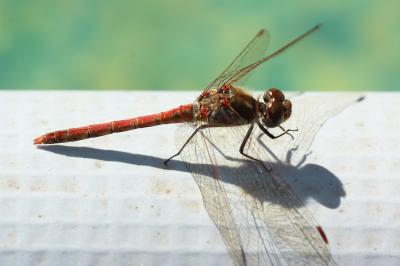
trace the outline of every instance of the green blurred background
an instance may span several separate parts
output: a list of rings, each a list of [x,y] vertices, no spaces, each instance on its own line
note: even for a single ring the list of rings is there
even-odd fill
[[[272,35],[269,52],[318,23],[323,23],[321,30],[290,50],[260,67],[248,82],[250,88],[263,89],[272,86],[289,90],[400,90],[400,1],[395,0],[323,1],[312,0],[300,1],[199,1],[179,0],[149,1],[116,1],[94,0],[90,1],[0,0],[0,89],[106,89],[141,90],[201,90],[230,62],[259,29],[266,27]]]

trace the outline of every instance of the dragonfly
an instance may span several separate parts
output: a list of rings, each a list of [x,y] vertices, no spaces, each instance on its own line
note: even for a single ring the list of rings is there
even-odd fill
[[[335,265],[334,261],[328,247],[328,240],[324,231],[291,188],[280,175],[279,158],[290,152],[295,155],[290,157],[294,162],[302,156],[310,145],[318,129],[329,116],[344,108],[346,102],[327,101],[328,112],[313,112],[315,118],[312,126],[307,126],[298,133],[299,137],[294,140],[293,133],[299,130],[283,127],[292,116],[292,103],[281,90],[274,88],[266,90],[261,99],[252,97],[243,87],[254,69],[285,51],[319,29],[322,25],[318,24],[270,54],[266,56],[269,40],[269,32],[264,29],[258,32],[226,69],[202,91],[193,103],[182,105],[164,112],[122,120],[51,132],[33,139],[36,145],[76,141],[134,129],[174,123],[181,123],[176,135],[178,151],[165,161],[166,166],[173,158],[179,155],[196,182],[202,195],[205,208],[218,230],[230,256],[235,265]],[[272,139],[267,146],[276,148],[274,157],[263,149],[259,142],[265,139],[256,137],[257,133]]]

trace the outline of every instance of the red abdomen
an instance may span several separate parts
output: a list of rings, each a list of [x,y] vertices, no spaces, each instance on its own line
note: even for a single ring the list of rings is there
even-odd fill
[[[77,128],[73,128],[51,132],[38,137],[39,138],[34,139],[34,144],[50,144],[75,141],[91,138],[134,129],[154,126],[162,124],[189,122],[193,120],[193,104],[186,104],[188,105],[183,105],[165,112],[123,120],[115,121],[107,123],[97,124]]]

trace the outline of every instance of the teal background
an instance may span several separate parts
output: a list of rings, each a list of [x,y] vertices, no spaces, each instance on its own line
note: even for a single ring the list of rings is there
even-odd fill
[[[268,87],[276,87],[288,90],[396,90],[400,88],[400,1],[391,0],[325,1],[310,0],[302,1],[190,1],[186,0],[156,1],[80,1],[76,0],[64,1],[36,0],[32,1],[0,0],[0,89],[116,89],[139,90],[201,90],[232,60],[259,29],[266,27],[271,34],[270,51],[277,48],[316,24],[323,23],[321,30],[278,57],[260,67],[248,82],[250,87],[263,90]]]

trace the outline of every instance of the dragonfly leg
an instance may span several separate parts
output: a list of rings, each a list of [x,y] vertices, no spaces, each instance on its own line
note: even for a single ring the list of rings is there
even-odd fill
[[[285,130],[283,127],[279,126],[284,132],[276,136],[271,133],[261,124],[259,120],[256,119],[256,122],[261,130],[269,137],[272,139],[275,139],[280,137],[286,134],[287,134],[293,138],[291,139],[294,139],[292,135],[288,132],[297,131],[299,130],[297,129],[289,129]]]
[[[183,145],[176,154],[173,155],[166,160],[164,161],[164,165],[166,165],[167,167],[168,162],[175,157],[178,156],[189,142],[196,134],[199,130],[206,128],[208,125],[205,124],[203,125],[198,126],[190,136],[185,142]]]
[[[289,137],[290,135],[293,141],[294,139],[293,135],[288,132],[294,131],[298,131],[298,130],[297,126],[296,129],[291,129],[287,130],[281,126],[279,124],[279,128],[283,131],[286,132],[287,135],[288,133]]]
[[[252,122],[251,125],[248,130],[244,138],[242,143],[241,144],[239,151],[242,155],[248,158],[256,161],[262,164],[263,166],[263,162],[262,161],[251,156],[245,153],[244,152],[244,148],[249,138],[254,127],[254,122]]]

